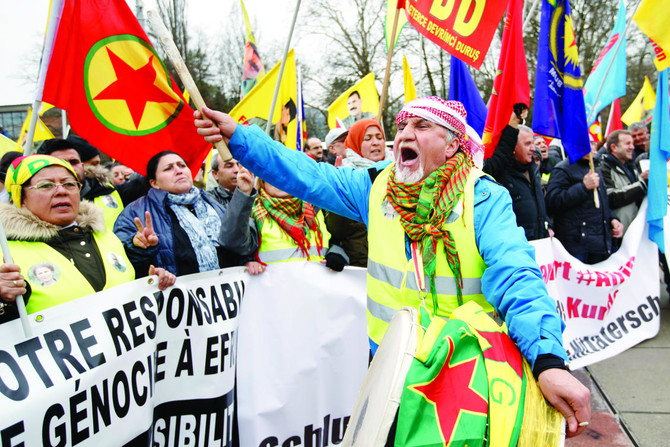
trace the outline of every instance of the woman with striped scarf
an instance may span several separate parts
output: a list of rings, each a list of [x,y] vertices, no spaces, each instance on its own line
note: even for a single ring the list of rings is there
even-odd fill
[[[268,264],[280,262],[309,261],[319,261],[331,269],[340,272],[349,261],[341,247],[336,246],[327,249],[330,235],[325,225],[322,212],[311,205],[259,179],[259,192],[251,214],[258,228],[259,236],[259,247],[256,254],[256,259],[245,264],[250,274],[255,275],[263,272]]]

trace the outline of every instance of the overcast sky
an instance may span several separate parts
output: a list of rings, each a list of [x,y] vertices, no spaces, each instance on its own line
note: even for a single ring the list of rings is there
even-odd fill
[[[49,0],[0,0],[0,105],[32,103],[35,89],[34,83],[27,82],[25,74],[30,72],[36,78],[38,60],[47,21]],[[258,41],[260,33],[263,39],[273,38],[284,42],[288,31],[287,24],[290,20],[295,6],[295,1],[287,0],[244,0],[251,21],[261,27],[256,36]],[[222,27],[226,26],[228,13],[239,0],[188,0],[188,18],[191,28],[201,30],[208,36],[215,36]],[[154,6],[154,0],[143,0],[145,12]],[[130,7],[134,12],[136,0],[127,0]]]

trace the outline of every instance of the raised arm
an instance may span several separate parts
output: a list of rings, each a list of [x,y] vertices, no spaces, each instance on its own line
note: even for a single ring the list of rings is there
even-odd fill
[[[368,208],[368,198],[371,185],[371,181],[367,170],[354,170],[350,168],[337,168],[326,163],[318,163],[301,152],[290,150],[280,143],[273,140],[256,126],[246,127],[237,124],[226,114],[205,109],[206,115],[212,119],[200,119],[200,112],[195,112],[195,123],[199,132],[209,143],[223,138],[227,140],[233,156],[244,166],[259,177],[294,196],[325,209],[358,221],[367,222]],[[219,126],[213,126],[215,121]]]

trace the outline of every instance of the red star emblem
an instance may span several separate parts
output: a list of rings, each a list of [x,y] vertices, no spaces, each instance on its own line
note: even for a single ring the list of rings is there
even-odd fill
[[[515,371],[519,378],[523,377],[522,361],[521,354],[518,348],[507,334],[499,332],[489,332],[479,331],[479,334],[488,341],[491,347],[483,351],[483,354],[485,358],[509,364],[510,367]]]
[[[98,94],[93,100],[116,99],[125,101],[136,129],[138,129],[147,103],[151,102],[172,104],[178,102],[175,98],[156,86],[155,82],[158,75],[153,65],[153,54],[145,65],[136,70],[108,48],[107,51],[117,79]]]
[[[449,344],[449,353],[440,371],[434,379],[426,384],[409,386],[434,405],[440,425],[440,430],[445,443],[452,438],[453,433],[463,412],[480,414],[486,418],[488,411],[488,404],[487,399],[472,388],[472,383],[474,379],[474,374],[479,362],[478,356],[456,364],[451,363],[454,350],[454,343],[451,337],[446,337]]]

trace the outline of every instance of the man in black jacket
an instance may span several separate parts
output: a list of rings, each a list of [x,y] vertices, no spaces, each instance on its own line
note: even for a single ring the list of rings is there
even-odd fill
[[[608,153],[603,155],[601,166],[603,180],[607,189],[607,193],[610,207],[617,215],[624,226],[624,233],[636,216],[640,205],[647,193],[648,170],[638,175],[632,161],[634,146],[632,135],[628,131],[618,130],[613,132],[608,136],[606,144]]]
[[[535,150],[533,143],[533,132],[530,128],[520,125],[521,119],[513,112],[509,124],[504,128],[497,147],[493,155],[484,162],[483,170],[492,176],[501,184],[507,188],[511,196],[518,225],[524,229],[528,240],[540,239],[553,235],[553,231],[549,228],[549,220],[547,216],[538,169],[532,158]]]
[[[621,238],[623,234],[623,225],[609,207],[605,184],[599,180],[601,175],[599,169],[591,173],[587,154],[572,165],[568,159],[559,162],[554,168],[548,183],[546,198],[547,211],[552,215],[556,236],[571,255],[588,264],[598,263],[608,258],[613,251],[612,238]],[[598,192],[599,208],[595,208],[594,191]]]

